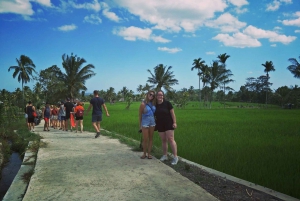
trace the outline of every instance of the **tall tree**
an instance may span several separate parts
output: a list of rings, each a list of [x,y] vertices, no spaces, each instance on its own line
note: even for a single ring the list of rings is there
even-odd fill
[[[212,99],[213,91],[222,84],[227,77],[227,74],[229,70],[226,70],[221,64],[220,66],[218,61],[214,61],[211,67],[209,67],[207,73],[205,74],[205,78],[210,85],[210,109],[211,107],[211,103]]]
[[[267,83],[269,82],[269,72],[274,71],[275,71],[275,69],[272,61],[266,61],[264,65],[263,63],[262,66],[264,66],[265,69],[264,70],[265,73],[267,73]],[[267,97],[269,96],[267,96],[269,88],[269,84],[267,84],[266,85],[266,106],[267,104]]]
[[[95,69],[94,65],[90,64],[85,65],[86,61],[84,58],[81,58],[76,55],[72,55],[74,54],[72,52],[70,56],[65,54],[62,55],[62,61],[63,59],[62,65],[66,73],[62,73],[61,81],[63,81],[66,85],[67,92],[67,96],[71,98],[73,100],[75,96],[75,95],[79,95],[81,89],[82,90],[87,90],[86,86],[85,85],[86,80],[90,78],[95,75],[96,75],[93,71],[92,69]]]
[[[23,55],[21,55],[19,59],[17,57],[16,60],[18,65],[16,66],[10,66],[8,69],[8,71],[14,69],[13,78],[18,77],[18,82],[20,82],[22,83],[23,99],[23,104],[25,104],[24,101],[24,84],[25,84],[31,81],[32,78],[33,80],[33,73],[36,73],[35,69],[35,65],[31,59],[27,56]]]
[[[199,78],[199,101],[201,102],[201,88],[200,86],[201,76],[203,76],[205,72],[205,61],[201,59],[203,58],[197,58],[199,59],[194,59],[193,65],[195,65],[191,68],[192,72],[195,68],[196,69],[198,70],[198,74],[197,74]],[[200,106],[201,103],[198,105]]]
[[[155,85],[153,86],[157,89],[155,90],[161,90],[161,88],[163,88],[167,91],[171,90],[173,85],[178,84],[178,80],[174,78],[176,76],[174,76],[172,71],[169,71],[173,68],[171,66],[167,67],[168,66],[163,66],[163,64],[160,64],[155,67],[154,68],[154,73],[152,73],[149,69],[147,70],[151,75],[151,77],[148,77],[147,83],[148,82]]]
[[[288,61],[292,63],[292,64],[287,67],[287,68],[294,76],[296,78],[300,79],[300,63],[296,60],[298,59],[292,58],[291,57]],[[299,55],[299,59],[300,61],[300,57]]]
[[[227,70],[226,73],[226,77],[222,83],[223,85],[224,98],[225,98],[226,90],[233,90],[232,88],[228,87],[225,86],[231,82],[234,82],[234,80],[229,78],[234,75],[232,74],[231,70]],[[223,54],[219,54],[217,58],[219,59],[219,61],[225,70],[226,70],[226,63],[227,59],[231,56],[225,53]],[[224,102],[224,108],[225,106],[225,99],[223,100]]]

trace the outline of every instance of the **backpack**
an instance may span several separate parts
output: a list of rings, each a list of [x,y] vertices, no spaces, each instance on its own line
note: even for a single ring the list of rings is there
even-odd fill
[[[84,110],[80,109],[79,108],[76,112],[76,117],[82,117],[83,115]]]

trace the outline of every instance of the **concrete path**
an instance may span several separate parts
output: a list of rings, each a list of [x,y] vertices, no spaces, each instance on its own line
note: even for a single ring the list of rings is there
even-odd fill
[[[127,146],[114,139],[103,136],[95,139],[95,133],[87,132],[80,133],[60,131],[56,129],[52,129],[48,132],[43,131],[42,123],[34,129],[45,138],[42,140],[48,144],[45,148],[40,148],[37,156],[37,160],[34,172],[23,200],[28,201],[56,200],[69,201],[81,200],[92,201],[99,200],[103,201],[108,200],[126,200],[130,201],[139,200],[190,200],[213,201],[218,200],[203,189],[161,162],[157,159],[140,159],[141,152],[134,152]]]

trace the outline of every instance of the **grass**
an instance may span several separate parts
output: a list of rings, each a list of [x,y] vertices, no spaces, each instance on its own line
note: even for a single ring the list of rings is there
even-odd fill
[[[243,104],[243,108],[240,107],[241,103],[229,103],[229,108],[223,109],[223,105],[219,103],[213,103],[212,107],[217,109],[199,109],[199,103],[193,101],[184,109],[175,108],[178,127],[175,132],[175,137],[178,147],[178,155],[182,157],[200,164],[234,176],[249,181],[275,190],[300,199],[300,193],[299,189],[300,183],[300,133],[299,120],[300,110],[287,110],[281,109],[276,106],[268,106],[267,109],[261,109],[263,105],[251,104]],[[138,111],[139,103],[135,102],[131,106],[129,110],[125,109],[127,103],[117,103],[113,105],[107,104],[108,109],[110,114],[110,118],[103,116],[102,128],[122,135],[127,138],[131,138],[137,141],[140,140],[138,116]],[[84,129],[93,131],[91,124],[91,114],[84,117]],[[154,135],[154,146],[160,147],[161,143],[157,133]]]

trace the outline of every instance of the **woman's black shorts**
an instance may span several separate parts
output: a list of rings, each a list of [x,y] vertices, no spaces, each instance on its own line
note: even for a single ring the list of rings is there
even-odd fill
[[[160,132],[164,132],[170,130],[174,130],[173,126],[173,122],[164,122],[162,123],[158,122],[156,123],[156,127],[159,133]]]

